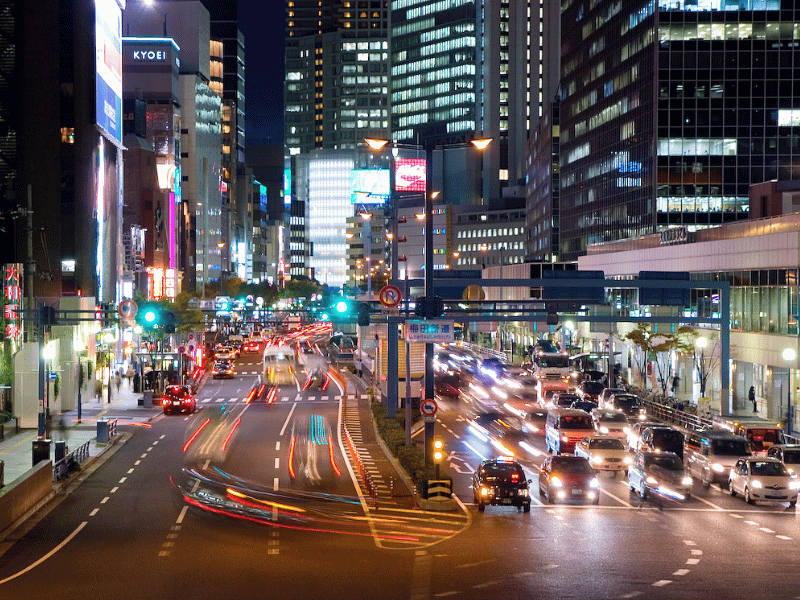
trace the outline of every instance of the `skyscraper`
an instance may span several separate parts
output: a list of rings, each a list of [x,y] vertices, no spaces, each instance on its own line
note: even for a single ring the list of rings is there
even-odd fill
[[[748,187],[755,182],[796,177],[800,151],[800,87],[792,77],[800,61],[796,48],[800,34],[793,11],[781,10],[781,0],[699,0],[652,0],[610,4],[565,2],[562,17],[563,32],[561,126],[561,246],[563,259],[573,259],[584,253],[590,243],[636,236],[679,225],[690,231],[748,217]]]

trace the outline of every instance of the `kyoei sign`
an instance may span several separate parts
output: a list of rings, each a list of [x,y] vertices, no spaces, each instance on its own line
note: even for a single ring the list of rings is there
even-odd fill
[[[167,51],[163,49],[149,49],[145,50],[132,50],[132,60],[140,62],[163,62],[167,61],[168,57]]]

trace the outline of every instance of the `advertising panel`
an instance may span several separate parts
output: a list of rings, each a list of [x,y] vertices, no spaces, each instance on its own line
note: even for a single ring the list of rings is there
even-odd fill
[[[122,55],[121,51],[122,9],[117,0],[95,0],[96,70],[96,122],[112,139],[121,144],[122,132]]]
[[[395,191],[426,192],[426,159],[410,158],[399,158],[395,160]]]
[[[378,169],[364,170],[354,169],[350,171],[351,195],[351,204],[383,204],[389,199],[390,191],[390,175],[389,170],[383,169]]]

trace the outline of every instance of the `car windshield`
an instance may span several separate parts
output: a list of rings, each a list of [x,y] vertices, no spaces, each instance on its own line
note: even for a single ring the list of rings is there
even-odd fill
[[[587,474],[594,474],[594,471],[590,464],[584,459],[579,460],[573,459],[554,459],[552,465],[552,470],[562,473]]]
[[[499,464],[495,463],[485,465],[485,476],[487,480],[510,480],[515,473],[520,481],[524,480],[524,474],[521,467],[519,465],[511,464]]]
[[[614,406],[620,409],[624,410],[633,408],[638,407],[639,403],[638,398],[634,396],[615,396],[613,400]]]
[[[742,456],[751,454],[745,439],[740,440],[716,440],[713,442],[713,446],[715,454],[725,456]]]
[[[788,472],[784,464],[780,462],[766,461],[752,461],[750,464],[750,470],[752,475],[769,476],[787,476]]]
[[[589,446],[589,450],[624,450],[624,446],[622,442],[618,439],[614,438],[615,439],[594,439],[590,441]]]
[[[683,435],[681,432],[667,429],[653,430],[653,441],[657,444],[669,444],[682,445],[684,441]]]
[[[615,413],[607,412],[603,413],[599,416],[599,420],[604,422],[621,423],[627,423],[627,416],[621,413]]]
[[[562,416],[560,419],[560,428],[565,429],[594,429],[591,417],[577,416]]]
[[[573,395],[565,395],[561,394],[563,395],[559,395],[556,402],[558,406],[567,407],[571,406],[572,403],[579,399],[578,397]]]
[[[569,366],[569,360],[567,356],[559,355],[538,355],[534,358],[536,365],[542,368],[565,368]]]
[[[682,471],[684,467],[681,461],[677,456],[662,455],[660,456],[652,456],[645,459],[645,466],[650,467],[658,467],[673,471]]]
[[[775,429],[750,429],[747,433],[747,438],[755,442],[774,444],[779,443],[779,431]]]
[[[784,463],[795,464],[800,463],[800,450],[785,450],[783,458]]]

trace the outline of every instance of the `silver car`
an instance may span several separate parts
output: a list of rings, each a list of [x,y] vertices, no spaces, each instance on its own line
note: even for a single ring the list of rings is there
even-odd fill
[[[628,471],[628,483],[631,491],[636,491],[643,499],[652,493],[675,500],[682,501],[689,498],[692,490],[692,479],[686,471],[680,458],[672,452],[660,452],[638,451]]]
[[[734,467],[730,470],[729,481],[729,491],[732,497],[741,494],[747,503],[753,504],[757,501],[774,502],[788,502],[791,507],[796,506],[800,481],[789,473],[788,469],[780,460],[770,457],[749,457],[739,459]]]

